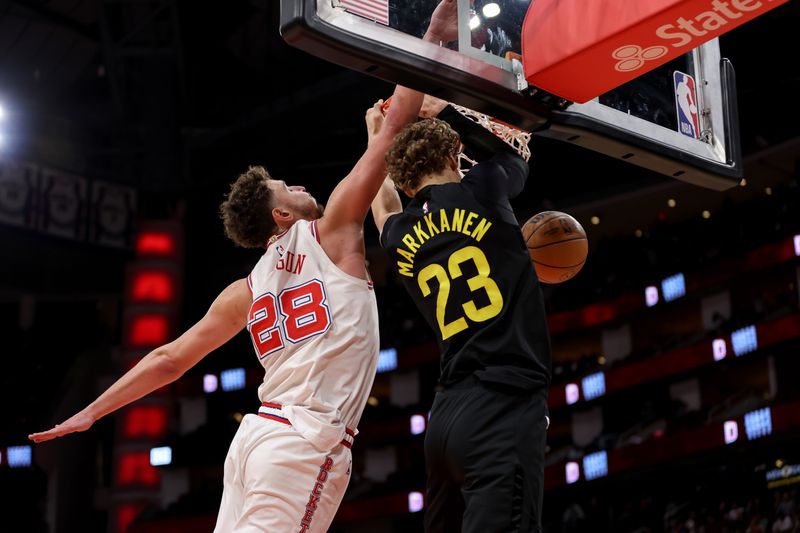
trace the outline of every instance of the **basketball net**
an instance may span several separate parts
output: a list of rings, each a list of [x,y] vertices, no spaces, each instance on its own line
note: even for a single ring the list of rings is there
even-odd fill
[[[461,114],[491,132],[501,140],[510,146],[528,163],[531,153],[528,145],[532,134],[516,128],[508,124],[493,118],[487,115],[453,103],[448,104]],[[468,162],[473,167],[477,162],[462,153],[460,157]]]
[[[487,115],[453,103],[448,101],[448,104],[461,114],[489,131],[511,147],[528,163],[531,153],[528,145],[531,137],[531,133],[521,130],[501,121]],[[463,150],[459,155],[460,163],[466,161],[469,169],[478,162],[463,154]],[[392,98],[390,97],[383,103],[382,108],[384,112],[389,108]]]

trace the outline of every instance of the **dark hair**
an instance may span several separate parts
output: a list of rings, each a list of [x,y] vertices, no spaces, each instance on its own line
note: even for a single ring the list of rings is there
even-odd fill
[[[388,174],[397,187],[403,190],[413,190],[417,188],[422,177],[443,171],[448,163],[448,156],[457,156],[461,144],[459,136],[446,122],[433,118],[419,121],[408,126],[396,137],[394,142],[386,157]]]
[[[247,248],[265,248],[269,238],[276,233],[278,228],[271,213],[272,205],[272,192],[268,185],[271,178],[268,172],[262,166],[252,166],[245,172],[239,175],[231,187],[226,199],[220,206],[220,216],[223,222],[226,236],[232,240],[236,245]]]

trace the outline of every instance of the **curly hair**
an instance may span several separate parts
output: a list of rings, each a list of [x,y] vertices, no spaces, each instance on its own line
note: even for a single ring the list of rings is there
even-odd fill
[[[406,127],[396,138],[386,157],[389,176],[398,188],[408,191],[416,189],[424,176],[441,172],[448,166],[448,156],[454,156],[457,160],[461,142],[459,136],[446,122],[433,118],[416,122]]]
[[[271,213],[272,203],[272,192],[268,185],[271,178],[266,169],[260,166],[251,166],[247,171],[241,174],[231,186],[230,190],[225,200],[220,206],[219,212],[224,225],[225,233],[236,245],[247,248],[265,248],[269,237],[276,233],[278,228]]]

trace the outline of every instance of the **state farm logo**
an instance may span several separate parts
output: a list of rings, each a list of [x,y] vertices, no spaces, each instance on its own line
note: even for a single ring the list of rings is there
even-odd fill
[[[655,30],[655,36],[672,48],[681,48],[697,45],[728,31],[730,23],[738,25],[759,15],[759,11],[771,9],[789,0],[711,0],[698,12],[693,15],[686,14],[659,26]],[[648,61],[664,57],[669,50],[667,46],[655,45],[644,48],[638,45],[624,45],[614,50],[611,55],[617,62],[614,69],[620,72],[630,72],[642,68]]]
[[[643,49],[640,45],[625,45],[618,48],[612,52],[612,57],[618,60],[615,66],[615,70],[622,72],[628,72],[636,70],[644,66],[647,61],[657,59],[665,55],[669,50],[663,46],[651,46]]]

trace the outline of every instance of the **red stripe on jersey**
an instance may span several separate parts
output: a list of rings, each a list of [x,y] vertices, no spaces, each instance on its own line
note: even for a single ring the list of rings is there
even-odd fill
[[[318,231],[317,222],[317,220],[315,220],[311,222],[311,230],[314,237],[318,243],[321,243]]]
[[[282,408],[282,405],[277,403],[263,402],[262,401],[262,406],[271,408],[280,409]]]

